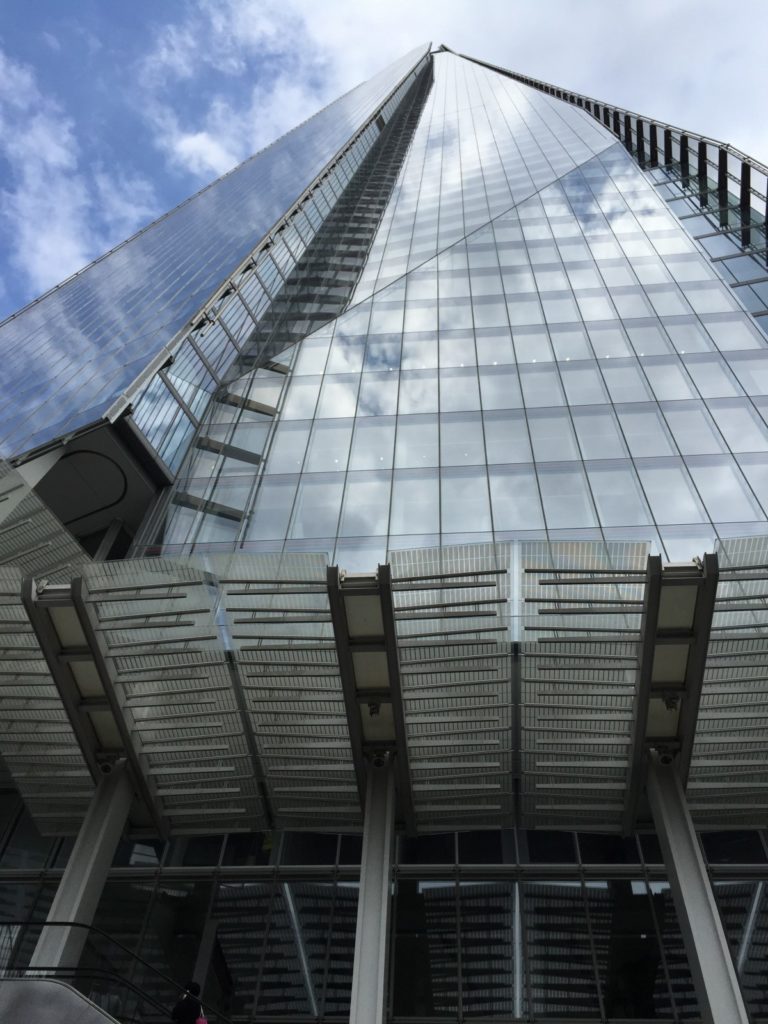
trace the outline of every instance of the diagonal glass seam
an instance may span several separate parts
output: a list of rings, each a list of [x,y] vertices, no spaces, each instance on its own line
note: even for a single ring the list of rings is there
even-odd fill
[[[402,102],[406,107],[395,115],[378,138],[335,207],[312,241],[281,290],[265,310],[256,326],[255,335],[277,306],[287,301],[290,307],[283,313],[277,312],[277,319],[271,328],[266,323],[266,336],[248,340],[249,349],[257,345],[257,352],[244,350],[235,362],[253,360],[254,365],[239,374],[230,375],[234,366],[224,375],[228,384],[242,380],[265,362],[287,349],[298,345],[317,330],[333,322],[351,307],[346,296],[341,307],[332,315],[321,315],[311,329],[291,338],[279,337],[281,331],[292,332],[292,322],[306,320],[310,313],[302,301],[302,288],[308,289],[315,304],[324,298],[330,302],[336,301],[331,289],[340,287],[337,275],[330,276],[325,293],[312,285],[312,277],[328,278],[328,267],[333,264],[334,254],[322,251],[329,243],[342,251],[346,239],[356,231],[363,232],[368,236],[364,244],[367,256],[373,236],[379,225],[396,182],[385,184],[386,196],[379,212],[375,213],[375,223],[359,228],[348,227],[334,242],[333,234],[338,220],[349,222],[372,208],[366,194],[383,173],[381,165],[386,161],[400,169],[413,139],[414,117],[419,118],[430,89],[429,67],[421,72],[422,82],[417,81]],[[343,284],[349,295],[353,294],[364,265],[363,261],[353,269],[356,280]],[[351,209],[346,208],[351,199]]]
[[[326,328],[340,318],[363,304],[384,293],[389,289],[401,284],[411,275],[419,271],[434,260],[462,242],[469,239],[515,211],[518,207],[534,198],[599,157],[620,143],[610,139],[606,147],[539,188],[481,224],[437,250],[419,263],[415,264],[397,278],[366,294],[357,301],[348,306],[334,318],[322,325]],[[312,332],[304,337],[311,337]]]

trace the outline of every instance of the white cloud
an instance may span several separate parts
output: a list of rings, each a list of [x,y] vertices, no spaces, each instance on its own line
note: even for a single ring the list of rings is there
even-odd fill
[[[146,180],[107,171],[102,167],[84,167],[75,121],[65,114],[57,102],[42,92],[31,69],[0,53],[0,137],[3,141],[2,156],[6,164],[5,185],[0,191],[0,230],[10,265],[25,279],[27,286],[39,293],[73,273],[149,220],[155,210],[154,191]]]
[[[768,7],[763,0],[745,0],[733,12],[728,34],[711,31],[721,15],[720,0],[648,0],[642,5],[607,5],[604,0],[546,0],[486,0],[476,9],[461,0],[307,0],[195,0],[178,21],[161,28],[152,47],[139,66],[142,102],[157,145],[175,170],[183,169],[204,181],[255,152],[382,67],[422,42],[445,43],[454,49],[733,143],[756,156],[768,156],[768,136],[761,108],[763,62],[760,41],[768,24]],[[189,101],[192,90],[199,99],[197,106]]]

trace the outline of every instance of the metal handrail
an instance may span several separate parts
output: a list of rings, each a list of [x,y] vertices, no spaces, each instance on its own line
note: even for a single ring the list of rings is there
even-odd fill
[[[33,977],[39,974],[50,976],[77,979],[98,979],[103,978],[111,980],[133,992],[139,999],[150,1004],[164,1016],[168,1017],[168,1010],[166,1006],[140,988],[140,987],[117,972],[96,968],[72,968],[57,966],[50,967],[20,968],[11,968],[0,970],[0,977]]]
[[[47,920],[43,922],[32,922],[28,918],[20,919],[0,918],[0,926],[7,925],[18,925],[25,929],[33,927],[42,929],[48,927],[66,927],[83,929],[90,933],[94,933],[106,939],[155,975],[161,978],[175,990],[183,994],[187,991],[186,987],[167,975],[114,937],[97,926],[85,924],[81,922],[54,920]],[[206,1004],[200,999],[201,1005],[226,1024],[232,1024],[231,1020],[212,1004]],[[56,968],[35,967],[23,970],[39,971],[56,970]],[[70,970],[77,971],[77,968],[62,968],[62,970]],[[152,1001],[148,995],[147,1000]]]

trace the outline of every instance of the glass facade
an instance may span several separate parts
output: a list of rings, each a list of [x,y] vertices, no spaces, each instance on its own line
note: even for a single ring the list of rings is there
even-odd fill
[[[604,1021],[626,1020],[699,1021],[700,1017],[677,918],[655,837],[643,834],[625,838],[587,833],[546,833],[511,830],[400,838],[397,845],[389,977],[390,1020],[465,1018]],[[174,999],[173,981],[193,974],[204,982],[204,998],[230,1020],[348,1019],[359,877],[360,837],[287,832],[124,842],[118,849],[80,966],[79,987],[122,1020],[138,1023]],[[753,1021],[766,1020],[764,934],[768,921],[766,835],[754,832],[704,833],[701,838],[718,906]],[[17,972],[27,964],[68,854],[59,840],[44,840],[19,810],[8,807],[3,822],[6,837],[0,847],[0,966]],[[22,875],[16,849],[38,847],[35,870]],[[118,991],[97,972],[114,970],[132,986]]]
[[[0,453],[5,457],[18,455],[100,419],[195,314],[314,181],[382,107],[426,51],[422,46],[372,77],[136,235],[0,325],[0,346],[5,354],[1,382],[4,399],[0,412]],[[165,382],[158,382],[153,393],[153,402],[163,402]],[[373,127],[371,134],[376,137],[384,123]]]
[[[169,554],[215,548],[322,551],[348,570],[369,568],[395,548],[525,538],[646,539],[672,559],[713,547],[715,539],[765,531],[768,378],[764,336],[681,224],[671,215],[653,182],[609,132],[578,110],[453,55],[434,56],[435,80],[347,309],[280,357],[287,371],[278,377],[263,368],[239,379],[238,388],[272,408],[253,430],[253,412],[230,414],[216,434],[236,447],[247,433],[258,462],[194,451],[145,550]]]
[[[102,601],[97,630],[115,693],[125,689],[147,774],[158,767],[170,839],[132,834],[119,845],[79,967],[77,985],[126,1022],[157,1020],[188,976],[200,980],[214,1020],[346,1021],[349,1013],[363,837],[321,831],[336,812],[349,832],[362,821],[325,573],[328,565],[365,573],[391,562],[395,644],[410,652],[398,669],[419,835],[397,835],[387,975],[387,1020],[701,1021],[701,1014],[659,841],[651,832],[618,835],[641,635],[642,578],[649,550],[677,562],[717,549],[729,566],[716,619],[722,647],[710,651],[689,803],[698,823],[726,818],[733,830],[700,834],[702,853],[752,1024],[767,1021],[768,841],[748,800],[761,768],[734,756],[762,704],[764,579],[768,507],[768,365],[760,280],[742,286],[757,265],[739,215],[709,232],[722,208],[702,212],[683,167],[646,165],[636,123],[629,147],[594,109],[448,51],[414,51],[0,327],[0,343],[26,347],[6,369],[6,453],[29,449],[98,418],[129,387],[131,422],[171,476],[133,545],[135,580],[120,578],[114,562],[81,570],[83,609]],[[14,793],[0,801],[0,969],[21,972],[28,965],[73,842],[42,836]],[[539,577],[577,563],[589,574],[634,570],[630,582],[612,579],[616,609],[592,577],[542,598]],[[618,635],[568,663],[564,640],[615,630]],[[738,799],[709,808],[723,757]],[[592,759],[595,775],[569,799],[568,773]],[[224,584],[216,554],[288,554],[293,558],[233,559]],[[29,400],[31,364],[58,374]],[[249,672],[238,706],[230,700],[230,679],[244,664]],[[746,627],[762,635],[745,654],[739,646]],[[721,750],[718,727],[727,710],[730,748]],[[558,735],[579,749],[563,764]],[[342,749],[344,774],[327,774]]]

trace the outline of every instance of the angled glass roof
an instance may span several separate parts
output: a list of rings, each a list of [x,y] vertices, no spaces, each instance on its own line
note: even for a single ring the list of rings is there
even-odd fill
[[[392,552],[390,566],[395,648],[404,731],[387,742],[404,755],[413,825],[420,834],[509,825],[620,833],[641,782],[633,762],[634,745],[691,750],[687,786],[693,820],[700,829],[744,827],[768,801],[764,720],[768,697],[768,540],[749,538],[723,543],[710,638],[705,634],[697,678],[694,711],[681,731],[665,733],[642,723],[643,669],[684,641],[680,630],[665,638],[643,618],[653,583],[648,545],[640,542],[511,542]],[[53,656],[29,597],[22,608],[20,573],[8,570],[1,579],[6,659],[0,666],[0,750],[44,831],[72,831],[92,786],[66,707],[59,669],[49,676],[42,653],[77,663],[82,714],[115,714],[114,736],[129,737],[128,755],[152,804],[151,811],[170,833],[199,832],[201,818],[212,831],[269,828],[357,831],[362,824],[349,695],[343,682],[345,643],[334,617],[325,556],[299,552],[281,555],[233,555],[175,562],[157,559],[85,564],[72,573],[71,612],[65,610],[69,587],[37,588],[61,637],[68,633],[72,647]],[[680,619],[702,564],[696,561],[665,567],[664,616]],[[672,675],[661,673],[650,700],[662,699],[675,722]],[[347,607],[362,577],[344,577]],[[103,692],[85,665],[91,655]],[[382,684],[364,680],[379,695]]]
[[[0,454],[10,456],[29,450],[97,419],[185,324],[355,133],[369,119],[428,49],[422,45],[363,83],[121,245],[0,325]]]

